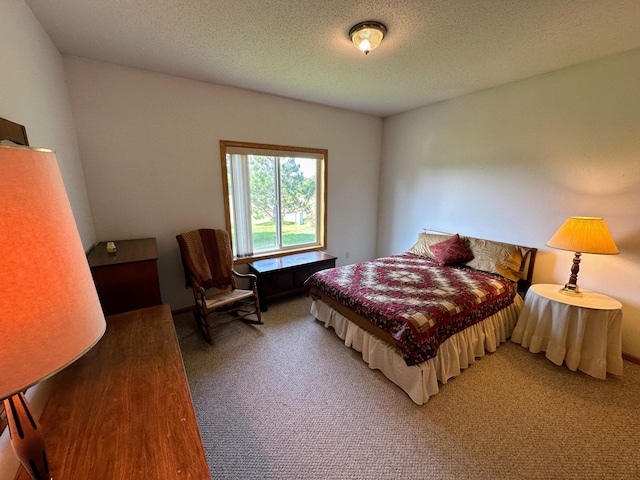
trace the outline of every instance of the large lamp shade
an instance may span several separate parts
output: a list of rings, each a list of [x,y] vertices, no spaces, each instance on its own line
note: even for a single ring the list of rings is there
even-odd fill
[[[0,399],[10,397],[62,369],[84,354],[100,339],[105,330],[105,321],[54,152],[27,148],[0,146],[0,295]]]

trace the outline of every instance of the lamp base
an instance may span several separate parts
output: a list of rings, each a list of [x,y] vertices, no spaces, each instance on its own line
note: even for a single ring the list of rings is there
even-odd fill
[[[581,252],[575,252],[573,263],[571,270],[571,274],[568,283],[565,284],[564,288],[560,289],[560,293],[567,295],[574,296],[583,296],[577,284],[577,279],[579,271]]]
[[[50,480],[51,477],[45,451],[45,444],[42,430],[36,418],[31,412],[24,393],[18,393],[4,400],[12,446],[15,454],[31,478],[35,480]]]
[[[571,284],[567,283],[563,288],[559,290],[560,293],[571,296],[583,296],[583,294],[580,290],[577,284]]]

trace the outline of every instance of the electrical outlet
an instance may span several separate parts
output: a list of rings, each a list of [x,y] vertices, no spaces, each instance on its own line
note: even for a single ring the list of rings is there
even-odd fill
[[[350,253],[351,252],[347,251],[345,253],[345,259],[349,259],[350,255]]]

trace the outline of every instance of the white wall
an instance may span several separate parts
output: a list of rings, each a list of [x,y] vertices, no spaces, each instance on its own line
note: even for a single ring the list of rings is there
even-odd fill
[[[26,5],[22,0],[0,0],[2,11],[0,18],[0,57],[2,64],[0,71],[0,116],[26,126],[30,146],[45,147],[55,150],[61,171],[84,247],[88,251],[95,242],[95,233],[84,182],[83,169],[80,159],[61,57],[58,51]]]
[[[0,117],[25,125],[31,146],[49,147],[56,151],[59,164],[84,247],[88,250],[94,243],[96,238],[84,183],[83,172],[76,141],[76,136],[64,76],[64,72],[60,55],[23,0],[0,0],[1,11],[0,20],[0,57],[2,64],[0,68]],[[12,479],[19,465],[9,445],[9,437],[7,429],[0,437],[0,479]],[[42,384],[29,390],[28,395],[34,412],[39,415],[47,396]],[[46,288],[46,279],[38,281],[41,288]]]
[[[156,236],[159,250],[159,267],[162,298],[175,309],[190,305],[193,301],[190,291],[186,291],[175,234],[196,228],[225,227],[219,143],[221,139],[328,149],[328,252],[338,256],[338,264],[373,258],[375,251],[379,168],[383,120],[379,118],[273,96],[179,78],[72,57],[65,57],[64,61],[92,210],[99,241]],[[345,260],[347,250],[351,258]]]
[[[545,243],[568,216],[577,215],[604,217],[621,253],[615,256],[583,255],[579,277],[579,286],[617,297],[623,304],[623,351],[640,358],[640,159],[640,49],[440,103],[388,118],[384,121],[377,256],[404,251],[414,243],[420,229],[428,228],[517,243],[540,248],[533,282],[564,284],[568,280],[573,253],[546,248]]]
[[[174,309],[191,304],[189,293],[183,288],[175,234],[198,226],[224,226],[218,140],[222,139],[329,148],[329,252],[339,256],[339,265],[406,250],[425,226],[540,247],[535,282],[566,282],[572,254],[546,248],[544,243],[568,215],[599,215],[605,218],[622,253],[613,257],[583,255],[580,286],[616,296],[624,303],[624,351],[640,358],[640,299],[636,289],[640,279],[640,94],[640,50],[500,87],[389,118],[383,122],[377,118],[281,98],[74,58],[63,59],[22,0],[0,0],[1,116],[26,125],[31,144],[55,149],[85,249],[102,240],[151,236],[158,237],[162,296]],[[4,434],[0,441],[0,479],[13,478],[17,465]]]

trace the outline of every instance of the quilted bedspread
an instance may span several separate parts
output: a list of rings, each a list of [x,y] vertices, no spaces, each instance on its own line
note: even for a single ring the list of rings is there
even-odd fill
[[[330,269],[315,273],[305,282],[308,287],[312,286],[382,329],[395,339],[407,364],[412,365],[426,361],[436,355],[440,344],[454,334],[493,315],[513,302],[516,294],[516,289],[512,282],[498,275],[483,272],[466,267],[444,267],[429,259],[408,252],[370,261]]]

